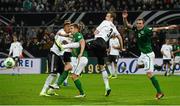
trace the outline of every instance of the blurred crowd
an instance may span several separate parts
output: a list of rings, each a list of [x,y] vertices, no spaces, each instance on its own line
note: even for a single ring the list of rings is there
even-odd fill
[[[75,12],[80,12],[84,11],[89,12],[87,11],[92,12],[107,11],[111,10],[116,11],[121,11],[125,9],[130,10],[128,11],[133,11],[152,10],[176,10],[180,9],[180,1],[178,0],[0,0],[0,12],[62,12],[66,11]]]
[[[4,52],[8,53],[8,50],[12,41],[12,36],[17,36],[19,41],[22,43],[23,48],[36,57],[45,57],[48,55],[50,47],[53,45],[54,37],[56,33],[61,27],[40,26],[32,27],[27,27],[23,26],[15,27],[10,25],[6,26],[3,26],[0,22],[0,52]],[[124,40],[124,46],[127,50],[127,52],[123,52],[123,57],[134,57],[140,53],[137,48],[136,41],[134,34],[132,31],[128,30],[122,26],[116,26],[119,28],[117,28],[121,34]],[[152,42],[153,42],[154,51],[155,51],[157,57],[161,57],[160,49],[166,38],[166,31],[160,31],[162,32],[154,33]],[[84,37],[86,40],[91,39],[94,37],[93,32],[96,30],[94,29],[98,26],[87,26],[82,23],[84,22],[80,22],[82,26],[82,30],[81,31],[84,36]]]

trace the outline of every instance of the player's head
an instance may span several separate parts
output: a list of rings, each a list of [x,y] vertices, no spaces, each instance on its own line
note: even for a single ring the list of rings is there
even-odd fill
[[[105,20],[112,21],[114,21],[112,20],[116,18],[116,14],[112,12],[108,12],[106,15]]]
[[[70,32],[73,34],[77,32],[79,32],[79,25],[74,23],[70,25]]]
[[[63,27],[64,25],[64,31],[67,33],[71,32],[70,31],[70,27],[71,21],[67,20],[65,20],[64,23]]]
[[[17,41],[17,37],[15,36],[13,36],[13,41],[16,42]]]
[[[171,42],[169,41],[171,40],[167,39],[165,40],[166,44],[169,44]]]
[[[115,33],[114,35],[113,33],[112,38],[116,38]]]
[[[144,26],[144,22],[145,22],[143,18],[138,18],[136,21],[136,26],[138,30],[143,28]]]

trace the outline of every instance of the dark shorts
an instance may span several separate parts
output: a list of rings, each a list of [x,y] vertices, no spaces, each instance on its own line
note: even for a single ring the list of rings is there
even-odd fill
[[[55,53],[51,52],[49,56],[49,60],[48,58],[49,62],[48,60],[50,73],[54,73],[54,74],[58,73],[62,74],[62,73],[64,70],[64,63],[61,57],[61,56],[56,55]]]
[[[163,62],[163,64],[170,64],[171,59],[164,59]]]
[[[117,63],[118,61],[118,56],[116,55],[110,55],[108,56],[108,60],[111,64],[112,62]]]
[[[16,64],[16,66],[19,66],[20,58],[17,56],[12,58],[14,59],[14,60]]]
[[[72,56],[71,52],[64,52],[63,57],[64,62],[71,62],[71,58]]]
[[[104,65],[105,63],[105,58],[107,55],[106,48],[107,50],[107,45],[104,39],[102,38],[98,38],[92,41],[87,43],[86,45],[86,49],[93,51],[94,55],[96,56],[98,60],[98,64],[100,65]]]

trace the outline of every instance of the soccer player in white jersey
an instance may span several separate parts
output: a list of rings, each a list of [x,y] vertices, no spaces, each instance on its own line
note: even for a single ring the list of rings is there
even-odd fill
[[[72,74],[71,77],[74,82],[74,83],[76,86],[76,87],[79,91],[79,95],[75,96],[77,98],[85,97],[85,94],[80,81],[79,78],[80,75],[83,70],[83,68],[87,65],[88,61],[87,56],[87,51],[85,49],[85,41],[82,34],[79,32],[79,28],[78,24],[71,24],[71,32],[73,35],[73,41],[78,43],[81,45],[77,48],[72,49],[72,54],[71,61],[72,61],[70,65],[65,65],[64,69],[64,73],[63,71],[62,76],[60,76],[58,82],[56,83],[60,86],[63,82],[67,76],[70,70]],[[57,86],[54,86],[54,84],[49,86],[53,89],[48,90],[50,91],[48,92],[54,92],[54,89],[59,89],[55,87]]]
[[[165,76],[171,75],[170,74],[170,70],[171,62],[170,64],[173,55],[172,52],[172,45],[170,45],[169,39],[166,39],[166,43],[162,45],[161,52],[163,56],[163,64],[165,71]]]
[[[47,90],[49,89],[49,85],[51,84],[55,77],[56,79],[57,77],[56,81],[56,83],[59,76],[60,73],[61,75],[64,69],[64,63],[69,64],[70,64],[70,61],[71,53],[67,51],[66,52],[62,51],[60,47],[59,48],[59,43],[64,43],[62,44],[70,42],[70,38],[68,36],[70,32],[70,24],[72,23],[65,21],[64,25],[64,29],[59,30],[55,36],[54,40],[54,44],[53,45],[50,49],[51,53],[49,57],[50,57],[49,60],[50,73],[46,80],[44,85],[40,93],[40,96],[51,96],[49,95],[48,95]],[[63,54],[64,52],[64,55],[67,55],[62,57],[64,57],[62,61],[61,55],[62,56]],[[65,37],[66,36],[68,37]]]
[[[100,70],[102,73],[103,80],[105,85],[105,96],[109,96],[109,95],[111,91],[111,89],[109,83],[107,71],[104,66],[105,66],[105,58],[107,54],[106,52],[107,46],[107,42],[110,38],[113,35],[117,36],[119,38],[121,45],[121,47],[119,48],[123,49],[123,44],[122,37],[121,37],[119,32],[118,32],[116,27],[113,23],[113,21],[116,16],[114,13],[110,12],[109,11],[106,15],[105,19],[96,29],[94,33],[95,37],[96,38],[92,41],[88,43],[87,44],[87,48],[93,51],[95,55],[96,56],[98,61],[98,65],[100,66]]]
[[[16,67],[19,74],[19,64],[20,58],[22,58],[23,47],[22,46],[20,42],[19,43],[16,36],[13,36],[13,43],[11,43],[9,54],[9,56],[13,55],[12,56],[15,61],[15,65],[14,69]]]
[[[109,51],[108,55],[109,53],[108,60],[108,68],[110,72],[111,75],[108,77],[112,79],[117,78],[117,64],[119,55],[120,45],[118,38],[114,35],[110,38],[109,43]]]
[[[109,95],[111,91],[111,89],[109,85],[108,75],[106,70],[104,66],[105,66],[105,58],[107,54],[106,50],[107,48],[107,42],[110,38],[113,35],[117,36],[119,38],[120,42],[121,49],[124,50],[123,48],[123,44],[122,37],[121,37],[119,32],[117,31],[116,27],[113,23],[113,21],[116,16],[114,13],[110,12],[109,11],[106,15],[105,19],[96,29],[94,33],[95,37],[93,41],[88,42],[86,45],[86,49],[93,51],[95,55],[96,56],[98,61],[98,65],[100,66],[100,70],[102,73],[103,80],[105,85],[105,96],[109,96]],[[75,45],[79,43],[73,43],[73,45],[68,45],[69,48],[72,48],[79,47],[79,45]],[[63,48],[68,48],[63,45],[60,46]]]

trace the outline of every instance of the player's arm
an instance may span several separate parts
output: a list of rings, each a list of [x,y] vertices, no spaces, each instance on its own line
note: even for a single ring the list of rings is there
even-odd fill
[[[9,55],[7,56],[11,56],[13,50],[11,49],[13,49],[13,45],[11,44],[9,51]]]
[[[20,42],[19,51],[20,49],[21,53],[19,57],[22,58],[23,56],[23,48]]]
[[[68,37],[69,36],[70,38],[71,34],[72,33],[67,33],[63,31],[59,31],[58,33],[57,31],[57,35]]]
[[[86,40],[82,39],[79,41],[80,47],[80,53],[79,53],[78,57],[79,59],[82,55],[84,51],[85,47],[85,41]]]
[[[120,47],[119,49],[123,51],[126,50],[124,48],[122,36],[121,35],[117,35],[118,39],[119,39]]]
[[[177,28],[177,25],[168,25],[170,26],[160,27],[154,27],[152,31],[156,31],[155,32],[162,30],[166,30],[173,29]]]
[[[122,15],[123,19],[123,24],[128,28],[132,29],[133,27],[128,21],[127,19],[128,15],[127,11],[125,11],[127,10],[123,11]]]
[[[179,50],[173,51],[173,54],[180,53],[180,48]]]
[[[164,52],[164,46],[162,46],[161,50],[161,54],[164,56],[166,56],[166,54]]]
[[[94,32],[94,35],[96,35],[100,32],[102,28],[106,26],[107,22],[106,21],[102,21],[100,25],[98,26]]]

